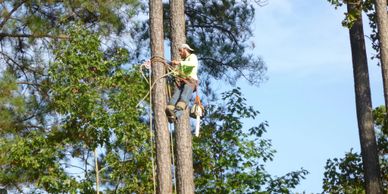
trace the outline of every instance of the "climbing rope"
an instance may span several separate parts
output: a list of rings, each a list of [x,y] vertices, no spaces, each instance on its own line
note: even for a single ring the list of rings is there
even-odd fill
[[[175,73],[175,70],[170,67],[169,66],[166,62],[163,57],[157,56],[153,56],[150,61],[147,61],[140,66],[141,67],[140,69],[143,77],[145,77],[144,72],[143,74],[142,68],[145,67],[148,69],[152,68],[150,66],[150,64],[153,62],[160,62],[164,64],[169,70],[169,72],[156,79],[150,87],[148,92],[147,93],[139,102],[136,106],[137,108],[141,103],[143,101],[149,96],[152,91],[152,90],[155,85],[159,80],[172,74]],[[151,83],[152,82],[147,80],[147,83]]]
[[[152,95],[150,91],[150,103],[149,101],[150,107],[149,116],[150,122],[149,120],[150,131],[150,135],[151,153],[152,170],[153,178],[153,193],[156,194],[156,181],[155,164],[153,150],[154,150],[153,141],[153,133],[152,128],[153,130],[152,107]],[[151,73],[149,73],[149,79],[150,81],[148,81],[150,89],[151,90]],[[144,74],[143,75],[145,78]]]
[[[174,149],[174,145],[173,136],[172,130],[171,130],[173,125],[170,122],[169,126],[170,136],[171,157],[173,169],[172,173],[173,179],[173,193],[177,193],[176,190],[176,180],[175,167],[176,169],[175,163],[175,159],[174,155],[175,155]],[[171,99],[171,95],[169,85],[167,85],[167,100],[169,101]]]

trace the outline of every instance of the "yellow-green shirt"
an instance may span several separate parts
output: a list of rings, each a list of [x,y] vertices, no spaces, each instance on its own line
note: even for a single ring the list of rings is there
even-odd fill
[[[180,72],[186,72],[185,76],[191,77],[192,78],[196,80],[198,80],[197,71],[198,73],[198,60],[196,55],[194,54],[190,54],[189,56],[184,59],[184,60],[180,62],[180,67],[178,68],[182,71]],[[192,70],[187,72],[185,69],[191,69],[192,67]]]

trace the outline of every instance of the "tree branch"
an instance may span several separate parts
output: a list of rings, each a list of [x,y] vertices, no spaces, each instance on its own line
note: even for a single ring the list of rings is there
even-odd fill
[[[231,80],[233,79],[227,72],[229,67],[230,68],[235,69],[227,63],[223,63],[223,62],[213,58],[209,57],[199,57],[198,59],[202,61],[208,60],[212,61],[225,69],[221,72],[219,72],[221,74],[227,78],[227,80]],[[212,69],[214,68],[210,68],[211,72],[209,72],[210,74],[218,72],[214,70]],[[215,77],[219,77],[220,76],[217,76]],[[220,77],[221,79],[222,77],[222,76]]]
[[[31,85],[36,86],[40,86],[40,84],[30,82],[22,81],[21,82],[17,82],[17,84]]]
[[[229,63],[224,63],[221,61],[219,61],[213,58],[209,57],[199,57],[199,60],[210,60],[218,64],[223,67],[225,67],[225,66],[230,68],[234,70],[239,72],[241,76],[245,78],[248,82],[253,83],[253,81],[248,78],[245,74],[240,68],[234,67],[230,65],[227,64]],[[223,74],[229,78],[231,77],[228,74],[224,73]]]
[[[212,24],[189,24],[188,23],[187,28],[191,28],[190,27],[194,29],[198,27],[199,28],[204,28],[217,29],[221,31],[221,32],[225,32],[232,40],[237,45],[238,45],[238,41],[234,34],[227,29],[221,26]]]
[[[7,60],[10,60],[12,63],[14,63],[16,66],[18,66],[24,75],[27,81],[29,80],[28,77],[25,71],[24,71],[24,68],[22,68],[22,66],[12,58],[9,56],[8,55],[8,54],[3,52],[3,51],[0,51],[0,53],[4,58],[7,58],[7,60],[6,59],[3,59],[6,60],[7,65],[8,63]],[[10,64],[9,65],[10,65]]]
[[[5,37],[16,38],[43,38],[60,39],[65,39],[63,40],[69,39],[69,36],[62,34],[55,36],[56,35],[39,34],[16,34],[4,33],[0,33],[0,39]]]
[[[203,28],[214,28],[226,33],[232,40],[234,42],[238,45],[238,41],[235,35],[230,31],[221,25],[215,25],[219,23],[219,21],[209,17],[208,15],[204,14],[201,13],[195,10],[189,10],[191,11],[186,11],[185,14],[193,18],[198,17],[199,14],[201,18],[202,17],[206,18],[205,23],[201,24],[195,24],[191,22],[188,25],[187,23],[187,28],[193,27],[191,28],[195,29],[196,27]]]
[[[23,193],[23,191],[16,182],[12,182],[12,183],[15,187],[20,193]]]
[[[85,172],[85,169],[82,167],[75,165],[74,165],[70,163],[61,163],[61,165],[69,166],[70,167],[79,169],[83,171],[84,171],[84,172],[81,173],[85,173]],[[69,173],[72,174],[74,173]],[[75,172],[74,174],[76,174]]]
[[[18,5],[17,3],[12,10],[8,13],[9,14],[3,17],[3,21],[0,24],[0,29],[2,29],[5,24],[10,18],[13,13],[24,4],[27,0],[25,0],[21,1]]]

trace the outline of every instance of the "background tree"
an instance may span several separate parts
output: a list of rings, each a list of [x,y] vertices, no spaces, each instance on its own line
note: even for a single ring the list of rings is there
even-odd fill
[[[48,99],[43,96],[48,96],[47,79],[47,73],[50,62],[54,57],[50,44],[57,39],[65,39],[69,38],[65,31],[80,21],[86,28],[96,33],[100,33],[105,35],[104,43],[114,50],[117,45],[122,45],[120,41],[115,41],[106,37],[129,32],[127,25],[136,12],[139,3],[135,0],[115,1],[110,2],[106,1],[92,1],[78,0],[74,1],[28,0],[19,0],[15,1],[0,1],[0,27],[1,31],[0,36],[0,62],[9,68],[15,74],[21,90],[28,90],[29,95],[30,107],[25,116],[27,122],[36,119],[34,126],[45,125],[40,122],[44,116],[50,112]]]
[[[6,131],[0,138],[3,143],[1,147],[2,152],[1,159],[0,183],[8,189],[17,189],[20,193],[23,189],[42,190],[52,193],[77,191],[82,192],[94,192],[95,174],[92,152],[97,146],[100,151],[99,162],[102,181],[108,191],[121,192],[130,191],[141,192],[150,191],[152,187],[151,164],[149,158],[150,149],[149,144],[144,144],[149,138],[147,127],[144,122],[140,122],[144,111],[135,108],[139,100],[145,95],[146,87],[145,83],[138,74],[123,70],[121,66],[127,59],[128,53],[123,50],[101,52],[98,37],[78,27],[69,34],[70,41],[62,41],[55,47],[57,59],[50,67],[49,80],[50,91],[48,96],[52,112],[42,120],[51,124],[44,127],[38,127],[34,130],[25,126],[20,131]]]
[[[99,148],[101,154],[99,158],[100,169],[111,170],[102,175],[102,182],[109,184],[114,191],[126,191],[130,190],[140,192],[152,189],[151,174],[152,170],[150,157],[151,149],[148,143],[149,136],[146,123],[139,122],[143,111],[136,108],[138,101],[145,95],[146,87],[145,83],[138,74],[123,69],[123,65],[127,62],[128,54],[125,49],[106,51],[100,50],[101,45],[98,37],[78,27],[71,34],[72,39],[68,42],[60,42],[56,49],[56,62],[50,67],[52,80],[52,91],[55,110],[61,115],[66,116],[61,120],[60,135],[71,138],[70,151],[72,159],[77,158],[84,163],[82,169],[90,185],[96,182],[95,175],[93,159],[90,155],[94,149]],[[117,168],[109,168],[113,165]],[[114,177],[113,181],[109,180]]]
[[[362,18],[362,0],[356,0],[351,2],[347,2],[347,20],[345,20],[346,24],[349,28],[350,41],[352,54],[353,70],[355,86],[355,90],[357,114],[358,125],[364,171],[365,179],[365,187],[367,193],[381,193],[381,183],[379,165],[376,140],[373,126],[373,122],[371,98],[369,82],[369,78],[364,36]],[[339,1],[328,0],[332,3],[338,6],[339,5]]]
[[[371,34],[369,35],[368,36],[372,43],[372,47],[376,52],[376,53],[372,55],[371,59],[380,59],[379,65],[381,65],[382,71],[382,76],[384,87],[384,98],[386,101],[386,94],[387,96],[386,88],[388,84],[385,84],[386,80],[388,79],[386,69],[387,69],[383,64],[383,59],[381,55],[380,44],[384,44],[385,36],[386,32],[384,34],[385,28],[383,27],[388,26],[383,23],[387,21],[382,20],[382,24],[378,25],[383,28],[380,30],[378,30],[377,12],[376,8],[378,3],[379,7],[383,7],[384,2],[380,2],[381,0],[376,1],[374,0],[365,0],[363,1],[362,2],[362,8],[364,12],[367,16],[369,20],[369,25],[371,30]],[[348,26],[353,22],[354,22],[355,17],[353,17],[353,14],[346,14],[346,17],[343,23],[344,26]],[[329,0],[330,3],[334,4],[336,8],[343,5],[343,1],[339,0]],[[379,14],[384,15],[384,11],[383,11]],[[383,32],[380,36],[379,31],[383,31]],[[379,18],[387,18],[383,16],[382,16]],[[384,41],[380,41],[380,39],[382,40]],[[387,2],[384,3],[387,4]],[[384,9],[379,9],[382,10]]]
[[[115,59],[116,53],[124,41],[115,41],[114,37],[118,34],[128,34],[132,16],[136,13],[138,2],[133,0],[117,1],[45,1],[1,1],[0,6],[2,16],[0,23],[1,32],[0,37],[1,46],[0,57],[2,64],[6,64],[8,69],[16,78],[19,85],[18,89],[26,104],[24,114],[18,115],[17,125],[19,130],[5,133],[2,137],[5,142],[10,143],[5,149],[21,144],[25,141],[33,141],[34,137],[39,138],[49,136],[51,131],[63,127],[59,120],[54,119],[58,114],[57,104],[53,103],[51,98],[52,84],[47,72],[54,58],[54,54],[51,45],[58,39],[69,39],[68,28],[80,22],[84,28],[102,35],[104,43],[104,57]],[[33,150],[28,151],[30,144],[25,143],[26,147],[19,147],[25,154],[32,156],[29,161],[38,161],[41,169],[51,169],[43,167],[46,161],[52,161],[56,166],[53,170],[74,165],[72,160],[67,160],[67,157],[57,156],[57,153],[62,154],[63,147],[62,143],[51,145],[58,140],[54,138],[53,142],[42,142],[38,139]],[[61,183],[64,179],[47,180],[38,182],[35,187],[36,174],[20,181],[15,178],[11,185],[6,183],[9,187],[17,187],[19,184],[48,190],[50,186],[60,190],[50,183]],[[74,158],[78,158],[82,161],[90,157],[90,152],[78,141],[78,139],[69,140],[71,145],[66,144],[65,148],[74,149]],[[131,154],[127,151],[121,151],[122,148],[129,148],[119,143],[114,143],[122,147],[111,148],[117,150],[115,154],[111,153],[109,161],[116,161],[115,166],[124,168],[125,163],[121,163]],[[139,174],[123,177],[126,171],[121,169],[113,172],[115,179],[110,182],[114,188],[130,187],[134,184],[122,185],[123,181],[132,180]],[[120,106],[121,110],[132,113],[134,119],[139,120],[139,113],[134,114],[134,110],[130,111],[127,105],[133,102],[133,98],[128,98],[120,92],[116,100],[121,99],[125,106]],[[127,128],[131,126],[121,120],[126,117],[126,113],[117,113],[117,118],[113,123]],[[83,191],[93,185],[93,173],[89,173],[91,176],[81,180]],[[127,142],[130,131],[122,132],[116,136],[125,138],[116,140],[129,146],[134,145]],[[122,87],[130,82],[138,83],[131,78],[116,82]],[[45,158],[39,155],[30,154],[41,151],[53,153]],[[141,85],[132,88],[138,90],[137,94],[141,94]],[[15,174],[20,174],[26,169],[16,169]],[[143,184],[142,186],[132,188],[147,188],[150,184]],[[5,166],[9,167],[9,160],[3,160]],[[71,183],[73,188],[81,188],[81,186]],[[19,140],[13,140],[13,136],[21,136]],[[71,191],[68,189],[64,189],[69,181],[66,181],[63,191]],[[110,168],[103,168],[104,172],[109,172]],[[15,158],[23,163],[24,158]],[[130,92],[129,87],[122,91]],[[42,186],[45,181],[51,184],[47,184]],[[94,141],[89,144],[99,144]],[[68,126],[77,127],[67,123]],[[89,49],[89,44],[84,47]],[[54,175],[50,178],[61,176]],[[43,171],[35,171],[39,174]],[[9,178],[7,173],[4,177]],[[145,138],[143,134],[140,139]],[[51,149],[45,151],[46,147]],[[98,131],[102,128],[93,130]],[[78,146],[74,145],[77,141]],[[7,158],[5,155],[2,159]],[[26,172],[26,176],[30,175]]]
[[[349,13],[355,13],[356,21],[349,30],[351,45],[354,77],[355,85],[357,116],[362,154],[365,179],[366,179],[366,193],[381,193],[381,183],[377,150],[376,140],[373,127],[373,123],[371,97],[370,91],[368,69],[364,38],[361,9],[361,1],[357,1],[354,3],[348,3],[347,8]]]
[[[384,95],[386,108],[388,109],[388,24],[387,5],[387,1],[385,0],[375,0],[375,5],[377,22],[380,51],[379,54],[380,54],[380,58],[382,71],[384,88]]]
[[[39,77],[48,65],[47,60],[52,53],[48,45],[54,39],[59,39],[68,38],[65,32],[69,27],[78,22],[84,23],[85,27],[96,32],[100,32],[105,36],[124,33],[128,33],[127,25],[136,12],[138,4],[136,0],[114,1],[87,1],[83,0],[69,1],[52,1],[38,0],[36,1],[22,0],[16,1],[2,1],[0,5],[2,17],[0,24],[1,33],[0,34],[1,50],[0,54],[2,62],[17,70],[18,75],[27,80],[39,80]]]
[[[388,78],[388,68],[386,64],[385,54],[386,46],[387,37],[386,26],[388,25],[386,20],[387,16],[386,8],[388,3],[384,0],[364,0],[362,6],[364,11],[369,19],[369,25],[372,31],[370,35],[370,39],[372,42],[372,47],[376,52],[376,54],[372,55],[372,59],[376,58],[379,59],[379,63],[382,69],[382,74],[385,103],[387,107],[388,96],[387,98],[388,92],[388,86],[387,82]]]
[[[380,59],[379,65],[381,65],[382,72],[383,88],[384,93],[385,105],[387,107],[388,84],[387,83],[388,77],[387,66],[385,61],[387,60],[385,56],[386,49],[387,29],[387,20],[386,22],[387,14],[386,9],[384,9],[384,5],[387,5],[387,2],[383,0],[366,0],[362,2],[362,8],[365,13],[368,17],[369,21],[369,25],[371,29],[371,33],[369,37],[372,42],[372,47],[376,52],[376,54],[372,55],[371,59],[376,59],[374,58]],[[354,22],[355,18],[352,13],[346,15],[346,17],[343,23],[345,26],[349,26]],[[337,7],[343,5],[342,1],[338,0],[328,0]],[[379,14],[377,13],[379,9]]]

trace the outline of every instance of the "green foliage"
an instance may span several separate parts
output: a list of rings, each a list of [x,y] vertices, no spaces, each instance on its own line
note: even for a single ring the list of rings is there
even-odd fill
[[[323,183],[323,193],[365,193],[364,184],[365,182],[363,170],[362,158],[360,154],[349,150],[351,151],[345,154],[344,158],[340,158],[328,159],[326,163],[325,168]],[[386,122],[386,112],[384,106],[380,106],[373,111],[377,140],[379,156],[380,170],[382,178],[383,184],[384,192],[387,192],[388,184],[388,160],[387,156],[388,140],[388,134]]]
[[[11,17],[7,19],[3,29],[5,32],[34,34],[37,35],[53,35],[63,32],[63,27],[71,25],[79,21],[93,25],[99,30],[97,31],[121,33],[125,28],[125,23],[136,14],[136,10],[140,3],[136,0],[111,1],[103,0],[90,1],[84,0],[62,1],[44,0],[36,0],[32,1],[23,1],[15,2],[5,1],[1,11],[3,17],[10,13],[11,9],[15,9]],[[21,30],[21,26],[26,28]]]
[[[371,29],[370,39],[372,43],[372,48],[377,52],[370,57],[373,59],[375,58],[380,59],[380,45],[378,37],[377,21],[376,12],[374,4],[374,1],[370,0],[365,0],[364,4],[363,5],[363,9],[367,16],[369,20],[369,25]],[[378,64],[380,64],[380,60],[378,60]]]
[[[381,155],[388,154],[388,122],[386,114],[385,106],[381,106],[376,108],[373,110],[373,113],[375,121],[374,120],[377,129],[376,132],[377,141],[379,152]],[[386,174],[388,175],[388,170]],[[388,163],[388,159],[387,157],[387,161]]]
[[[104,164],[103,179],[105,184],[121,192],[137,191],[140,193],[149,192],[152,187],[151,176],[151,164],[149,158],[150,148],[147,143],[149,138],[147,126],[140,121],[142,111],[136,108],[136,104],[146,94],[146,85],[138,73],[123,70],[121,66],[129,56],[125,49],[117,48],[115,54],[105,55],[100,49],[100,43],[98,37],[76,26],[70,33],[72,39],[68,42],[63,42],[57,47],[56,52],[57,59],[50,69],[53,81],[52,92],[56,110],[64,116],[61,132],[66,134],[76,146],[81,140],[89,151],[99,146],[106,150],[99,161]],[[78,149],[74,149],[72,155],[76,157]]]
[[[11,72],[7,71],[0,77],[0,116],[1,114],[0,121],[0,134],[4,134],[10,131],[15,130],[15,125],[19,118],[19,116],[25,112],[25,105],[24,100],[21,96],[17,94],[17,89],[16,79]]]
[[[339,158],[341,159],[336,158],[327,160],[325,167],[326,170],[324,174],[323,185],[323,189],[324,193],[328,192],[329,193],[365,193],[364,186],[364,179],[363,174],[362,161],[361,156],[357,153],[355,153],[351,150],[350,152],[346,153],[344,158]]]
[[[363,8],[363,0],[357,1],[359,0],[326,0],[330,3],[335,6],[335,10],[336,9],[344,4],[353,4],[357,5],[357,9],[352,10],[349,12],[345,13],[345,18],[342,22],[342,24],[344,27],[351,28],[356,20],[360,17],[361,11]]]
[[[343,5],[343,1],[339,0],[328,0],[328,2],[335,6],[335,10],[336,9],[341,6]]]
[[[94,193],[95,175],[91,152],[93,148],[98,147],[102,182],[109,191],[124,193],[131,191],[138,191],[138,193],[149,193],[152,183],[149,155],[151,149],[148,144],[149,136],[143,118],[144,110],[135,108],[140,98],[144,96],[146,86],[135,69],[130,69],[122,67],[128,62],[129,51],[119,46],[122,42],[102,38],[96,35],[113,36],[130,31],[131,19],[137,13],[138,1],[134,0],[114,1],[99,0],[95,1],[76,0],[70,1],[36,0],[32,1],[3,1],[0,12],[2,19],[0,26],[2,33],[10,34],[1,37],[1,63],[6,64],[14,78],[10,81],[1,81],[1,95],[11,90],[2,86],[13,87],[12,95],[1,99],[1,128],[0,147],[2,151],[0,167],[0,185],[19,193],[37,191],[45,191],[51,193],[71,192]],[[26,155],[18,158],[7,151],[12,148],[16,148]],[[70,37],[67,41],[57,42],[57,37]],[[30,164],[38,165],[40,169],[23,167]],[[25,143],[39,138],[38,145]],[[77,23],[82,27],[74,28],[69,34],[69,28]],[[12,159],[19,160],[18,165],[12,165]],[[21,83],[19,88],[14,87],[16,80]],[[56,169],[49,173],[43,169]],[[11,17],[5,18],[13,10]],[[52,37],[53,39],[39,38],[41,37]],[[51,150],[49,154],[42,150]],[[42,152],[48,156],[36,154]],[[20,179],[14,177],[23,174]],[[22,36],[28,38],[12,38]],[[102,47],[101,40],[105,41]],[[2,116],[8,115],[8,119]],[[109,155],[118,156],[113,158]]]
[[[43,188],[48,192],[52,193],[65,192],[63,191],[75,192],[74,188],[77,188],[78,183],[72,178],[67,175],[62,168],[58,159],[62,158],[63,156],[62,152],[63,148],[60,144],[54,144],[42,134],[38,132],[32,132],[25,137],[5,138],[0,139],[1,144],[0,148],[1,154],[0,164],[2,167],[0,171],[0,182],[2,185],[11,187],[20,183],[25,183],[29,184],[34,183],[36,187]]]
[[[66,128],[70,129],[82,139],[89,148],[95,148],[109,141],[109,128],[107,120],[109,117],[109,110],[106,104],[107,97],[109,90],[117,79],[111,75],[112,69],[117,68],[119,64],[114,61],[106,60],[103,52],[99,51],[100,42],[97,36],[90,35],[90,32],[84,31],[78,27],[70,33],[71,39],[69,42],[62,41],[55,50],[56,60],[51,66],[49,72],[53,82],[51,86],[52,90],[54,107],[57,112],[65,116]],[[118,58],[126,58],[126,53],[118,53]]]
[[[227,104],[215,105],[209,105],[207,109],[209,113],[201,126],[201,137],[193,139],[195,180],[196,192],[201,193],[263,193],[271,191],[275,192],[282,191],[289,191],[289,189],[294,188],[307,173],[305,170],[294,172],[279,178],[273,178],[264,170],[264,163],[272,161],[275,152],[271,147],[271,141],[261,137],[266,131],[268,124],[264,122],[247,130],[243,129],[243,120],[250,119],[256,119],[259,113],[251,107],[246,105],[246,100],[242,95],[240,88],[236,88],[229,92],[223,93],[222,100]]]
[[[85,29],[89,29],[95,33],[111,36],[117,35],[131,31],[130,26],[132,17],[136,15],[139,4],[138,0],[127,0],[117,1],[97,0],[93,1],[83,0],[66,1],[48,0],[36,0],[32,1],[2,1],[2,5],[0,8],[0,15],[2,19],[0,23],[0,28],[2,33],[0,39],[1,55],[0,59],[2,64],[5,64],[13,70],[19,81],[29,81],[33,80],[35,84],[40,84],[41,78],[47,76],[48,61],[52,60],[53,53],[49,45],[58,38],[67,38],[66,30],[73,25],[78,23],[82,23]],[[38,85],[35,87],[24,88],[34,92],[42,88]],[[113,47],[120,43],[113,41],[108,44]]]
[[[144,113],[143,109],[136,108],[136,104],[146,93],[147,86],[136,69],[128,69],[122,68],[128,57],[128,51],[119,47],[103,50],[98,36],[78,26],[73,28],[69,32],[70,41],[62,41],[53,47],[56,59],[48,70],[49,78],[46,84],[50,89],[47,95],[49,111],[40,119],[50,125],[40,125],[32,129],[28,126],[24,126],[27,130],[22,133],[13,131],[0,138],[1,143],[0,172],[0,184],[9,189],[15,189],[21,192],[25,189],[46,191],[50,193],[71,192],[94,193],[95,178],[94,163],[91,153],[97,147],[101,155],[98,156],[101,180],[106,192],[119,193],[135,192],[142,193],[149,193],[152,188],[151,164],[150,155],[149,137],[147,126],[142,120]],[[2,81],[0,85],[5,96],[6,91],[15,90],[15,84],[8,84],[12,81]],[[33,123],[40,124],[35,118]],[[18,185],[24,185],[22,190]],[[13,97],[8,99],[18,99]]]

